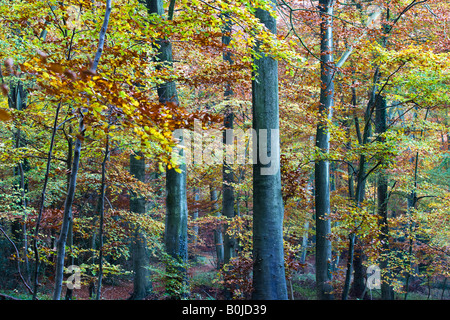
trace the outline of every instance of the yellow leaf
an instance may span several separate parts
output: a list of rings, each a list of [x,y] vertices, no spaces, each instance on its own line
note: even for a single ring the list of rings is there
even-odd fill
[[[134,106],[138,107],[139,106],[139,102],[132,98],[131,97],[131,101]]]
[[[11,116],[8,111],[4,110],[5,109],[0,109],[0,121],[7,121],[11,120],[12,117]]]
[[[48,67],[48,70],[50,70],[56,73],[63,73],[64,71],[64,69],[60,64],[56,63],[50,63]]]

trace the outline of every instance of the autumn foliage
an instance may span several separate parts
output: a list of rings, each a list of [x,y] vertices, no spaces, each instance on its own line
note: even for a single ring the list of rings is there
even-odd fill
[[[249,130],[252,126],[252,82],[257,72],[253,63],[258,47],[278,61],[282,193],[284,209],[284,253],[289,299],[315,299],[314,287],[306,279],[315,272],[314,163],[326,159],[330,166],[330,204],[333,294],[339,300],[344,288],[350,237],[355,236],[355,253],[361,252],[362,269],[388,261],[380,276],[400,300],[414,292],[446,296],[445,285],[450,273],[450,218],[448,210],[450,203],[449,117],[450,95],[450,39],[448,35],[450,9],[446,0],[404,1],[335,1],[334,6],[334,73],[335,93],[332,119],[327,122],[330,133],[330,151],[325,154],[315,146],[315,129],[324,119],[318,111],[320,88],[320,23],[315,1],[281,0],[273,11],[266,1],[185,0],[164,2],[166,15],[170,5],[174,5],[171,19],[148,13],[142,1],[114,0],[104,48],[97,70],[91,70],[105,9],[104,1],[69,0],[61,2],[0,0],[0,228],[0,292],[16,289],[31,295],[25,284],[35,282],[34,265],[39,261],[38,280],[39,298],[47,296],[54,280],[56,249],[72,167],[76,139],[82,142],[80,165],[64,266],[80,266],[83,291],[102,273],[106,287],[132,287],[133,238],[137,232],[144,234],[153,288],[147,299],[166,299],[165,286],[185,267],[189,279],[183,279],[182,297],[198,299],[250,299],[252,291],[252,225],[253,213],[251,164],[187,164],[188,247],[189,257],[187,265],[172,262],[173,270],[166,269],[170,259],[164,249],[166,169],[180,168],[171,155],[180,142],[172,138],[175,129],[194,129],[194,123],[201,123],[204,129],[224,130],[224,115],[232,112],[234,129]],[[378,209],[377,186],[381,175],[388,177],[388,233],[383,236]],[[377,135],[371,91],[387,99],[387,131]],[[233,182],[224,182],[233,188],[234,218],[223,216],[224,167],[233,174]],[[264,9],[277,17],[278,34],[274,37],[253,14]],[[159,101],[157,89],[169,82],[177,83],[178,103]],[[130,156],[146,159],[146,179],[142,182],[130,173]],[[224,239],[234,239],[232,258],[223,264],[217,256],[217,246],[224,246]],[[162,62],[157,50],[159,41],[172,43],[173,63]],[[130,212],[130,195],[146,198],[146,214]],[[104,221],[100,222],[100,195],[104,185]],[[363,202],[354,201],[358,183],[363,186]],[[110,299],[127,299],[131,289]],[[360,298],[379,298],[366,290]],[[87,298],[86,293],[73,292],[74,297]],[[40,206],[43,210],[36,236]],[[99,267],[100,251],[103,259],[101,272]],[[230,37],[230,44],[224,44],[224,37]],[[46,183],[45,202],[41,196]],[[99,229],[104,229],[100,243]],[[38,255],[32,250],[35,241]]]

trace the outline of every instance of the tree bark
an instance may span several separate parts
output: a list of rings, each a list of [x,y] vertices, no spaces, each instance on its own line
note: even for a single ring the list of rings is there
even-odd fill
[[[199,211],[198,208],[196,207],[192,214],[192,220],[194,223],[193,230],[192,243],[194,248],[196,247],[198,242],[199,236],[199,228],[197,223],[195,223],[198,218]],[[196,187],[195,186],[193,191],[194,195],[194,203],[196,206],[198,205],[199,197],[199,189]]]
[[[227,163],[225,157],[224,158],[222,173],[223,178],[222,191],[222,214],[230,221],[235,215],[234,204],[235,200],[233,182],[234,184],[234,173],[231,167]],[[229,263],[230,259],[235,256],[236,244],[236,240],[232,236],[228,235],[225,227],[224,234],[224,264]],[[226,112],[224,122],[224,127],[228,130],[233,130],[233,120],[234,116],[232,112]],[[226,132],[224,132],[224,141],[225,148],[227,144]]]
[[[99,235],[99,269],[97,285],[96,300],[100,300],[101,296],[102,281],[103,275],[103,244],[104,222],[104,215],[105,211],[104,207],[106,187],[106,164],[108,160],[109,156],[109,135],[107,135],[106,140],[105,153],[104,158],[102,162],[101,169],[101,181],[99,201]]]
[[[179,154],[180,163],[178,168],[181,172],[178,172],[173,168],[166,167],[166,218],[165,241],[166,252],[176,261],[177,268],[168,265],[169,273],[179,273],[170,281],[171,285],[166,286],[166,291],[172,299],[180,299],[185,295],[183,287],[187,281],[185,265],[187,261],[188,251],[187,253],[188,245],[187,228],[188,216],[186,190],[186,167],[184,153],[180,148]],[[172,51],[172,45],[170,41],[166,39],[160,39],[156,41],[157,57],[161,64],[158,68],[161,69],[171,67],[173,62]],[[157,89],[160,104],[166,104],[171,103],[177,105],[179,104],[175,82],[171,81],[160,85]],[[163,0],[146,0],[148,13],[153,14],[164,15]],[[183,138],[182,133],[177,136],[183,144]],[[172,19],[173,13],[167,18]]]
[[[35,228],[34,233],[33,243],[33,247],[35,259],[34,273],[33,300],[37,300],[38,277],[40,264],[40,260],[38,248],[37,244],[37,240],[39,235],[40,224],[45,205],[46,193],[46,189],[48,184],[50,169],[52,155],[55,137],[57,129],[57,124],[59,113],[61,106],[61,102],[57,105],[56,113],[54,122],[53,131],[49,151],[47,157],[46,173],[44,179],[44,183],[41,195],[39,210]]]
[[[252,93],[253,127],[256,131],[256,141],[253,142],[257,152],[258,158],[253,167],[253,294],[253,299],[268,300],[287,300],[287,291],[284,262],[283,233],[283,219],[284,209],[281,190],[279,130],[278,81],[278,62],[261,51],[261,58],[255,59],[256,71],[255,79],[252,83]],[[275,36],[277,28],[275,19],[266,10],[256,9],[256,16]],[[261,158],[261,142],[267,142],[267,156],[271,157],[271,162],[267,164],[262,164],[266,161]],[[262,129],[268,130],[265,138]],[[270,3],[275,6],[275,2]]]
[[[129,300],[142,300],[152,291],[152,285],[150,276],[150,272],[147,268],[149,264],[149,256],[146,247],[146,242],[145,237],[140,230],[138,226],[135,226],[135,230],[133,236],[134,237],[132,245],[132,258],[134,275],[133,286],[133,292]],[[145,172],[145,159],[140,152],[138,155],[130,154],[130,173],[138,180],[144,182],[146,177]],[[146,210],[146,199],[143,197],[132,193],[130,196],[130,211],[139,214],[145,214]]]
[[[168,261],[167,268],[171,278],[166,285],[166,293],[173,299],[181,299],[185,294],[183,287],[187,280],[186,268],[185,265],[187,261],[188,253],[187,238],[188,240],[187,231],[188,214],[186,192],[186,164],[179,165],[180,173],[176,172],[175,169],[168,169],[166,173],[166,210],[165,233],[164,239],[166,251],[174,261]],[[179,154],[183,154],[182,149]],[[175,268],[172,264],[176,265]]]
[[[53,300],[59,300],[60,298],[62,287],[65,252],[65,247],[70,224],[72,219],[72,206],[74,199],[77,181],[77,178],[81,153],[82,137],[78,136],[75,144],[73,162],[68,191],[64,207],[63,219],[60,233],[57,245],[57,252],[55,278],[55,285],[53,295]],[[111,4],[111,0],[107,0],[105,13],[102,27],[99,36],[99,41],[93,64],[91,67],[91,71],[95,73],[103,50],[110,13],[112,9]],[[85,129],[84,124],[82,111],[80,110],[79,135],[84,136]]]
[[[326,159],[321,159],[315,163],[315,191],[316,227],[316,272],[317,294],[319,300],[328,300],[333,299],[332,288],[329,282],[331,281],[331,242],[328,238],[331,233],[331,224],[329,216],[330,212],[330,183],[329,179],[330,175],[329,161]],[[333,0],[320,0],[319,5],[321,17],[321,88],[319,110],[319,115],[320,119],[317,127],[316,142],[316,146],[325,157],[329,151],[329,132],[328,123],[331,119],[332,115],[334,92],[333,45],[332,12]]]
[[[214,231],[214,239],[216,251],[217,263],[217,269],[219,269],[223,266],[224,262],[224,243],[223,238],[222,225],[219,225]],[[217,191],[211,184],[210,186],[210,190],[211,210],[213,215],[217,217],[221,217],[221,213],[219,210]]]
[[[234,173],[232,169],[228,164],[224,156],[222,172],[223,181],[222,188],[222,215],[226,217],[230,221],[235,215],[234,205],[235,199],[233,183],[234,183]],[[225,130],[223,134],[223,141],[225,148],[230,145],[234,149],[234,141],[228,141],[227,136],[227,130],[232,130],[229,132],[233,132],[234,113],[231,106],[227,106],[225,111],[224,124]],[[236,242],[234,238],[228,235],[225,227],[224,234],[224,264],[229,263],[230,259],[235,256]],[[227,13],[223,14],[224,20],[224,34],[222,37],[222,43],[224,46],[228,46],[231,40],[232,22]],[[224,92],[224,97],[227,101],[234,94],[230,83],[227,83]],[[223,60],[228,62],[231,66],[233,62],[232,57],[230,52],[226,51],[223,54]]]
[[[365,288],[365,276],[362,263],[363,253],[361,249],[356,246],[358,239],[353,231],[352,231],[349,236],[348,258],[346,275],[344,287],[342,295],[342,300],[347,300],[350,291],[351,277],[354,269],[355,272],[353,286],[353,290],[356,296],[360,297]],[[374,77],[374,85],[372,89],[371,96],[366,108],[364,116],[364,128],[362,136],[361,133],[358,119],[355,115],[355,125],[360,146],[367,144],[372,133],[371,121],[374,108],[375,100],[376,85],[378,77],[378,71],[376,71]],[[367,162],[365,154],[360,154],[358,168],[356,179],[356,188],[354,194],[354,206],[359,207],[364,200],[367,175],[366,170]],[[353,103],[356,104],[356,97],[353,95]]]
[[[380,233],[380,240],[382,244],[382,252],[385,256],[381,258],[380,264],[381,274],[381,300],[393,300],[393,289],[389,284],[389,271],[388,273],[389,263],[388,254],[390,249],[389,242],[388,211],[387,212],[388,196],[388,177],[382,168],[381,171],[378,175],[377,188],[377,196],[378,200],[377,207],[377,212],[379,217]],[[386,101],[384,97],[377,94],[375,104],[375,131],[378,135],[377,140],[382,143],[384,139],[381,135],[385,133],[387,128]]]
[[[53,300],[59,300],[60,298],[62,287],[64,263],[66,242],[70,224],[72,217],[72,206],[74,199],[77,181],[77,177],[79,168],[79,164],[81,156],[81,148],[82,142],[78,137],[75,144],[73,163],[68,192],[64,206],[63,219],[60,234],[57,243],[57,251],[55,279],[55,286],[53,294]],[[82,117],[80,123],[80,134],[84,134],[84,127]]]

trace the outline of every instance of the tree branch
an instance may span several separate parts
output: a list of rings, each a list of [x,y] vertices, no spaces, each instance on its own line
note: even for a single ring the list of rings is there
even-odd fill
[[[14,243],[2,228],[0,226],[0,230],[11,244],[13,246],[16,253],[17,268],[18,270],[19,275],[23,283],[27,289],[30,293],[31,294],[33,294],[33,291],[26,282],[21,272],[20,267],[20,257],[19,252],[15,244]]]
[[[105,41],[107,28],[109,23],[109,19],[112,8],[111,4],[112,0],[107,0],[106,3],[106,9],[102,26],[99,37],[99,41],[97,51],[95,55],[95,57],[91,67],[91,71],[94,73],[96,72],[100,58],[102,54]]]

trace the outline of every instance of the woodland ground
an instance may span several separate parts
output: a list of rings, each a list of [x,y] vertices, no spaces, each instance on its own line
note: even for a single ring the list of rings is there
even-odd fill
[[[224,296],[222,288],[218,284],[213,282],[217,275],[217,270],[214,261],[213,255],[204,254],[189,270],[189,277],[191,288],[189,300],[223,300]],[[316,300],[315,288],[314,261],[313,256],[306,264],[305,268],[293,276],[292,281],[288,282],[289,297],[292,301],[292,294],[294,300]],[[443,285],[443,279],[433,279],[428,282],[426,278],[421,278],[412,283],[411,290],[408,295],[408,300],[450,300],[450,285],[446,287],[442,297]],[[133,291],[133,282],[131,278],[121,277],[122,278],[106,279],[102,287],[102,300],[125,300],[130,296]],[[153,293],[148,296],[145,300],[160,300],[165,299],[164,292],[164,286],[158,281],[153,281]],[[47,281],[45,286],[41,287],[40,293],[38,296],[40,300],[52,299],[53,281]],[[13,297],[25,300],[30,299],[30,295],[26,294],[21,288],[14,290],[0,290],[0,294],[4,294]],[[74,300],[90,300],[89,295],[89,289],[87,285],[82,285],[80,289],[74,290],[73,297]],[[381,296],[379,290],[374,290],[368,295],[374,300],[378,300]],[[404,300],[404,294],[396,294],[396,300]]]

